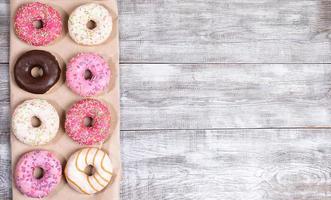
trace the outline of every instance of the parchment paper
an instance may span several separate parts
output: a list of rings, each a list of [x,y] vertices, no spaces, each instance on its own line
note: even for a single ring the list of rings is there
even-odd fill
[[[120,127],[120,123],[119,80],[118,17],[118,13],[116,0],[39,0],[39,2],[45,3],[50,5],[57,9],[61,14],[63,19],[63,33],[61,37],[49,46],[43,47],[35,47],[27,44],[19,40],[15,34],[13,26],[13,18],[18,7],[25,3],[34,2],[27,0],[10,0],[11,15],[10,36],[10,63],[9,67],[10,79],[10,90],[11,114],[19,104],[28,99],[39,98],[48,100],[57,110],[59,114],[61,123],[59,131],[55,139],[48,144],[36,147],[23,144],[11,133],[12,172],[14,173],[16,163],[21,155],[29,151],[39,149],[49,150],[55,153],[60,160],[64,169],[66,162],[70,155],[79,149],[86,147],[78,144],[68,137],[64,130],[64,126],[65,112],[73,103],[82,98],[72,92],[65,84],[64,76],[65,72],[65,63],[76,54],[80,52],[93,52],[98,53],[108,60],[111,68],[112,75],[111,84],[108,91],[94,98],[98,99],[108,104],[111,112],[111,135],[107,141],[102,145],[102,149],[106,151],[110,155],[114,168],[114,176],[113,183],[109,185],[102,191],[94,195],[87,195],[81,194],[72,189],[67,183],[63,174],[60,184],[46,199],[59,200],[118,200],[121,174],[120,149]],[[13,67],[18,57],[25,52],[34,49],[46,50],[55,55],[60,62],[62,70],[62,74],[61,79],[58,83],[50,92],[40,95],[29,93],[19,88],[15,82],[13,75]],[[111,13],[113,18],[113,29],[111,37],[105,43],[95,46],[84,46],[76,44],[70,37],[67,30],[67,22],[69,14],[78,6],[90,2],[98,3],[107,7]],[[13,173],[12,190],[14,200],[30,199],[19,192],[15,185]]]

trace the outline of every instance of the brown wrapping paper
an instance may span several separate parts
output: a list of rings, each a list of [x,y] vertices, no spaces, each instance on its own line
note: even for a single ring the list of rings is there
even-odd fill
[[[56,108],[59,114],[61,123],[59,131],[55,139],[46,145],[38,146],[32,146],[26,145],[17,140],[15,136],[11,133],[11,146],[13,179],[12,191],[14,200],[30,199],[20,193],[15,186],[15,176],[14,171],[16,163],[21,155],[29,151],[37,149],[43,149],[53,151],[61,161],[64,170],[67,158],[77,150],[87,146],[82,146],[74,142],[64,131],[64,126],[65,112],[73,103],[82,98],[72,92],[65,84],[64,76],[65,66],[69,59],[80,52],[93,52],[98,53],[108,60],[112,73],[111,83],[107,92],[93,98],[98,99],[108,104],[111,112],[111,137],[100,147],[110,155],[114,169],[114,176],[112,184],[107,186],[104,190],[94,195],[87,195],[81,194],[72,189],[67,183],[63,174],[60,184],[49,196],[43,199],[62,200],[115,200],[119,199],[120,182],[121,173],[120,150],[120,126],[119,77],[119,58],[118,21],[118,13],[116,0],[39,0],[39,2],[45,3],[50,5],[57,9],[61,14],[63,19],[63,32],[62,36],[49,46],[41,47],[35,47],[27,44],[18,39],[14,32],[13,23],[13,18],[18,7],[25,3],[32,2],[31,0],[10,0],[11,15],[10,38],[10,63],[9,67],[10,79],[10,93],[11,109],[12,113],[17,106],[25,100],[35,98],[46,99]],[[26,92],[18,87],[13,76],[13,67],[18,57],[24,52],[35,49],[46,50],[56,56],[61,65],[62,71],[61,79],[54,88],[46,94],[38,95]],[[99,3],[108,8],[112,15],[113,19],[113,31],[111,36],[105,43],[95,46],[84,46],[76,44],[69,36],[67,28],[67,22],[69,14],[78,6],[90,2]]]

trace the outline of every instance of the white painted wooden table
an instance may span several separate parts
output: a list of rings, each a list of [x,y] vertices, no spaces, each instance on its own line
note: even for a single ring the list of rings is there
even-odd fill
[[[121,194],[123,200],[226,200],[297,199],[322,200],[331,199],[331,0],[119,0],[121,52],[121,127],[122,155],[124,171]],[[11,199],[9,127],[8,50],[8,0],[0,0],[0,195],[0,199]]]

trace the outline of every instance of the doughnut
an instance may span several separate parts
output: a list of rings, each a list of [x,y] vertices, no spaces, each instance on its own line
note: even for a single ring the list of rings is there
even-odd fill
[[[92,145],[100,142],[104,142],[110,135],[110,121],[111,119],[110,112],[105,104],[95,99],[84,99],[80,100],[74,104],[69,109],[66,114],[65,125],[65,130],[69,137],[71,137],[73,140],[82,145]],[[84,121],[88,118],[92,121],[90,125],[86,126]]]
[[[59,12],[50,6],[39,2],[29,3],[25,4],[18,9],[14,18],[14,25],[16,34],[19,39],[31,45],[38,46],[45,46],[49,44],[59,37],[62,31],[62,21]],[[40,26],[34,25],[39,22]]]
[[[19,57],[15,64],[14,69],[14,78],[18,86],[22,89],[29,92],[37,94],[43,94],[50,90],[57,82],[59,79],[61,74],[61,70],[58,62],[55,57],[50,53],[46,51],[38,50],[33,50],[25,53]],[[42,75],[35,77],[31,74],[32,69],[36,68],[36,67],[42,70]]]
[[[26,100],[16,108],[12,116],[12,121],[11,130],[18,140],[26,144],[33,145],[33,146],[46,144],[52,140],[56,135],[58,131],[59,127],[59,117],[57,112],[53,106],[45,100],[39,99],[34,99],[30,100]],[[40,120],[40,124],[38,127],[34,127],[31,122],[33,117],[35,117]]]
[[[103,91],[108,87],[110,80],[111,72],[109,66],[105,60],[99,55],[94,53],[80,53],[72,58],[67,65],[66,77],[66,81],[67,85],[72,91],[81,96],[92,96],[97,94]],[[87,78],[84,76],[87,71],[91,75]]]
[[[88,3],[78,7],[70,14],[68,22],[68,28],[69,34],[74,41],[79,44],[91,46],[92,45],[96,45],[100,44],[104,42],[108,39],[111,34],[112,30],[112,17],[109,11],[103,6],[99,4],[93,3]],[[92,25],[90,28],[88,25],[90,22]]]
[[[29,197],[34,198],[42,198],[48,196],[50,192],[54,190],[60,181],[62,176],[62,169],[61,164],[54,154],[48,151],[44,150],[35,150],[24,154],[21,156],[16,165],[15,172],[15,183],[18,190],[23,194]],[[43,173],[41,177],[35,177],[34,172],[37,168],[41,168]]]
[[[72,154],[67,162],[64,172],[67,181],[72,188],[81,193],[90,195],[98,192],[104,189],[111,181],[113,174],[113,169],[111,161],[107,153],[97,148],[84,148],[79,150]],[[93,167],[92,173],[87,172],[88,167]]]

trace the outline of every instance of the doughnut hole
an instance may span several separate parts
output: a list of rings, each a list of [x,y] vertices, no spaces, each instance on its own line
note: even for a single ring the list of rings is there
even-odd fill
[[[30,71],[32,77],[37,78],[39,78],[43,76],[43,69],[39,66],[35,66],[31,69],[31,73]]]
[[[33,172],[33,177],[37,179],[41,179],[44,175],[44,170],[40,167],[36,167]]]
[[[96,28],[97,24],[94,20],[89,20],[86,25],[86,27],[90,30],[92,30]]]
[[[44,26],[44,24],[42,20],[37,20],[33,21],[33,26],[37,29],[42,29]]]
[[[86,71],[85,69],[84,75],[84,79],[87,80],[91,80],[93,76],[92,72],[88,69]]]
[[[37,128],[41,126],[41,121],[38,117],[34,116],[31,118],[31,123],[32,127]]]
[[[84,126],[87,127],[92,127],[94,122],[93,118],[91,117],[85,117],[84,120]]]
[[[93,165],[89,165],[85,167],[87,168],[84,169],[85,174],[88,176],[93,176],[96,170],[94,166]]]

